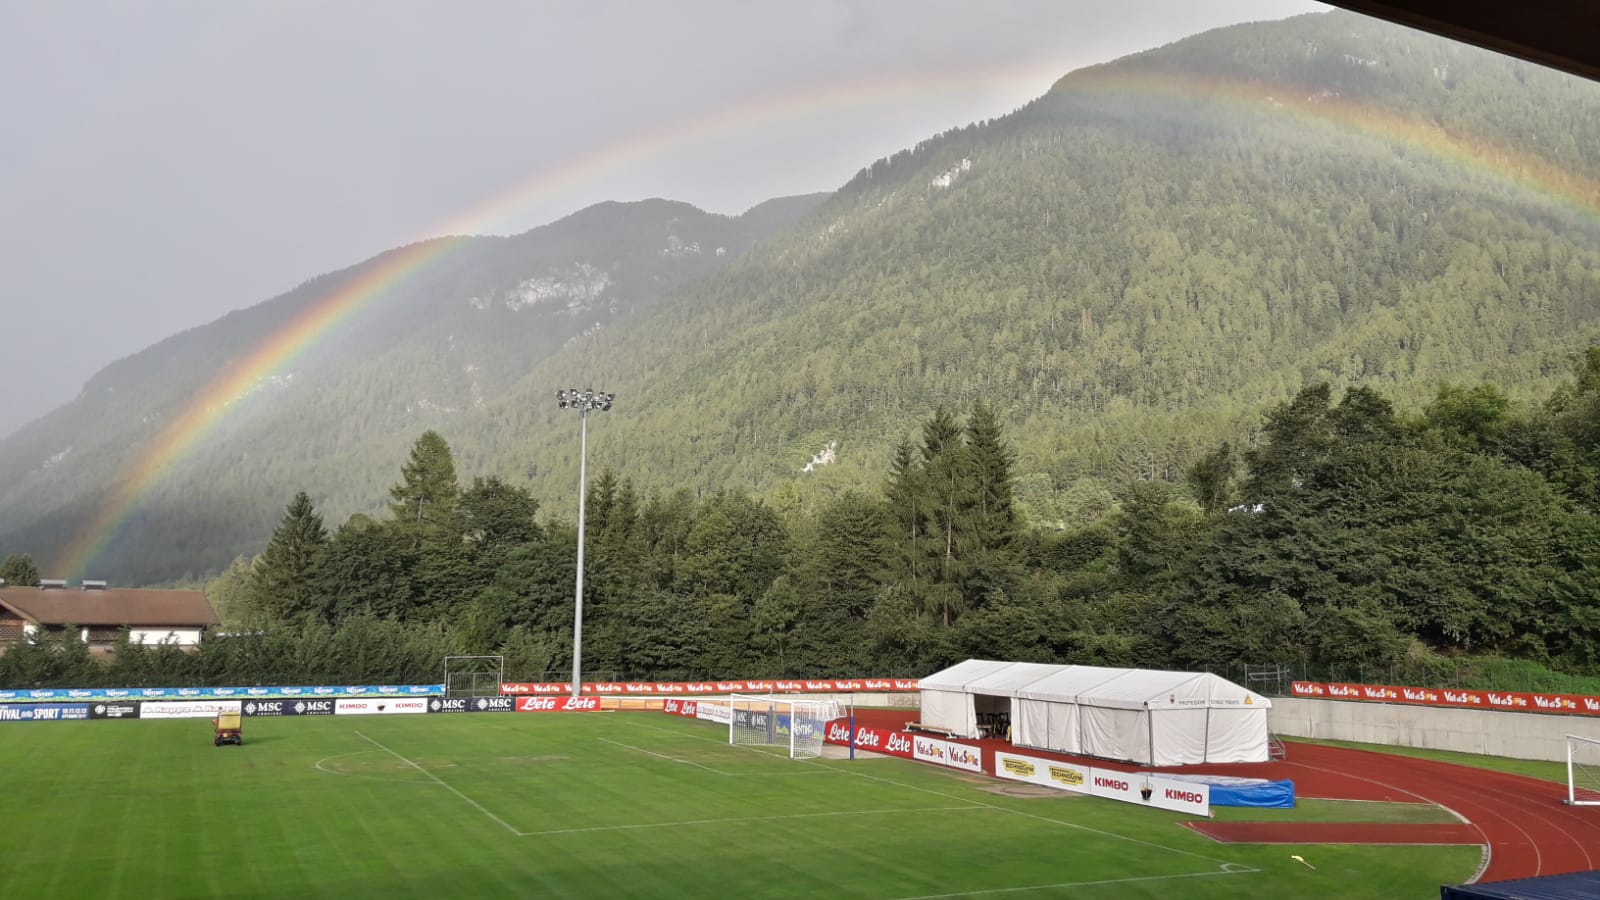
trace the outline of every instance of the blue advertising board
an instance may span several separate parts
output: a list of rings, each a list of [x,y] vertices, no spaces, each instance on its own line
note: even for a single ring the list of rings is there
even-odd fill
[[[444,684],[428,685],[397,685],[222,687],[64,689],[36,689],[0,690],[0,704],[49,701],[154,700],[270,699],[304,697],[405,696],[432,696],[444,694]]]

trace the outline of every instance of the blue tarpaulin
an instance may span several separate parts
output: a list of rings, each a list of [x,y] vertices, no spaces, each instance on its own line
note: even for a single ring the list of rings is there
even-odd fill
[[[1600,895],[1600,870],[1475,884],[1441,887],[1441,900],[1593,900]]]
[[[1215,806],[1266,808],[1295,808],[1295,788],[1292,780],[1273,781],[1265,779],[1218,775],[1196,774],[1178,774],[1163,772],[1159,776],[1166,779],[1186,781],[1209,785],[1209,804]]]

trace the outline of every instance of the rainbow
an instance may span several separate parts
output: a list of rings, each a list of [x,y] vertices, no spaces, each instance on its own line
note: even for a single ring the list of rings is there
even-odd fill
[[[517,214],[557,195],[648,159],[666,156],[709,142],[810,116],[948,96],[978,89],[1003,90],[1022,96],[1057,77],[1060,68],[1035,64],[974,71],[905,72],[869,82],[831,82],[728,106],[584,151],[431,229],[431,234],[462,235],[488,232],[515,221]],[[424,239],[371,261],[359,277],[311,304],[245,356],[234,361],[188,401],[183,412],[142,447],[88,521],[55,559],[50,570],[70,579],[80,579],[123,531],[145,497],[221,422],[231,405],[251,392],[263,379],[293,363],[359,310],[447,256],[464,242],[459,237]]]
[[[182,413],[142,448],[94,515],[57,559],[53,571],[79,579],[122,532],[142,502],[224,417],[231,405],[326,337],[359,310],[448,255],[464,242],[457,237],[423,240],[375,259],[357,278],[311,304],[195,395]],[[980,73],[908,74],[871,83],[833,83],[736,105],[633,136],[576,156],[455,217],[432,233],[462,235],[487,231],[559,193],[650,158],[688,149],[699,144],[809,115],[970,90],[975,79],[1005,84],[1048,84],[1056,75],[1037,66]],[[1474,168],[1591,214],[1600,213],[1600,181],[1536,156],[1468,135],[1454,134],[1429,123],[1372,105],[1280,86],[1197,78],[1181,73],[1151,75],[1120,72],[1114,67],[1095,67],[1060,79],[1053,91],[1127,91],[1192,100],[1215,100],[1296,115],[1395,143]]]

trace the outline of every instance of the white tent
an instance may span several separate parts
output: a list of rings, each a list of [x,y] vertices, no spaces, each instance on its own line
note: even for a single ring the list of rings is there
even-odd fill
[[[932,681],[941,720],[961,726],[939,725],[964,736],[976,736],[979,714],[1004,708],[1013,724],[1015,744],[1064,753],[1087,755],[1159,766],[1225,762],[1257,762],[1269,759],[1269,735],[1266,718],[1271,701],[1215,674],[970,660],[923,680],[923,721],[928,724],[927,689]]]
[[[960,736],[974,738],[978,737],[977,716],[972,694],[967,692],[967,685],[981,678],[1014,665],[1008,662],[970,659],[919,680],[921,704],[921,724],[933,728],[941,729]]]

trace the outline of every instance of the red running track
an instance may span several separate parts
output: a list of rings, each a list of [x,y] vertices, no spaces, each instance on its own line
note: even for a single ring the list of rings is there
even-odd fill
[[[1573,807],[1563,804],[1564,786],[1532,778],[1454,764],[1341,747],[1289,742],[1285,761],[1267,763],[1179,767],[1166,770],[1294,780],[1297,795],[1309,798],[1434,803],[1455,813],[1464,823],[1437,831],[1434,840],[1416,840],[1434,826],[1388,830],[1357,823],[1336,843],[1437,843],[1439,836],[1449,834],[1454,842],[1485,845],[1488,849],[1486,865],[1475,880],[1501,880],[1600,869],[1600,807]],[[917,710],[856,710],[857,725],[898,730],[917,717]],[[1005,740],[961,741],[981,747],[986,771],[994,772],[994,751],[1011,747]],[[1139,767],[1100,760],[1076,758],[1029,749],[1023,752],[1130,771]],[[1310,830],[1301,843],[1318,843]],[[1303,823],[1329,832],[1325,823]],[[1193,823],[1206,825],[1206,830],[1225,823]],[[1279,822],[1279,830],[1298,826]]]

